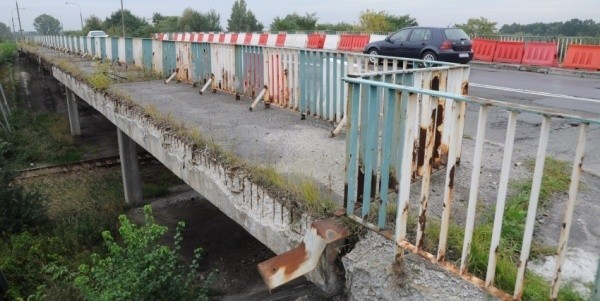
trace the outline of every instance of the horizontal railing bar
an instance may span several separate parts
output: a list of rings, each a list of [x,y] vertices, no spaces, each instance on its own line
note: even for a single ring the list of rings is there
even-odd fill
[[[522,113],[530,113],[569,120],[584,123],[600,125],[600,116],[596,117],[579,116],[571,113],[560,112],[560,111],[550,108],[532,106],[483,98],[436,91],[411,87],[402,85],[381,82],[377,82],[360,78],[344,77],[343,80],[350,83],[379,86],[380,88],[395,89],[409,92],[434,96],[451,99],[464,102],[491,106],[505,109],[509,111],[514,111]]]

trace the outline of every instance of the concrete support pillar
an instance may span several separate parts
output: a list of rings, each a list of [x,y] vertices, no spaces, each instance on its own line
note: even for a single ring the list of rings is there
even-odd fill
[[[81,136],[81,130],[78,109],[76,100],[76,96],[73,91],[68,88],[65,88],[66,92],[66,100],[67,106],[70,125],[70,130],[72,135],[77,136]]]
[[[117,129],[119,151],[121,163],[125,200],[127,205],[133,205],[141,203],[142,199],[141,181],[138,167],[137,146],[136,142],[134,141],[119,129]]]

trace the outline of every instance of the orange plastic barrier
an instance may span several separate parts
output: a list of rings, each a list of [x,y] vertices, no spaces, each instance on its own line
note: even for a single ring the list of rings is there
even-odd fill
[[[370,35],[355,35],[352,44],[351,51],[358,52],[362,52],[364,48],[365,45],[369,43],[370,37]]]
[[[230,35],[232,36],[231,37],[230,44],[236,44],[238,39],[238,35],[239,35],[238,33],[234,33]]]
[[[277,36],[276,42],[275,46],[278,47],[284,47],[286,38],[286,34],[284,33],[279,33]]]
[[[308,41],[307,48],[312,49],[323,49],[325,41],[325,34],[309,34],[308,37]]]
[[[567,53],[563,62],[563,67],[568,68],[572,68],[592,70],[600,70],[600,46],[588,45],[576,45],[570,44],[567,49]]]
[[[264,46],[267,44],[269,34],[267,33],[262,33],[264,34],[260,34],[259,39],[259,45]]]
[[[353,39],[354,39],[354,35],[346,34],[341,34],[340,36],[340,40],[338,46],[338,50],[345,51],[351,51],[352,47]]]
[[[340,41],[338,46],[338,50],[345,51],[349,51],[358,52],[362,51],[365,45],[369,42],[370,36],[368,35],[360,35],[340,34]]]
[[[557,43],[528,42],[526,43],[523,57],[522,62],[523,65],[536,66],[542,66],[553,67],[558,65],[557,60]]]
[[[243,44],[246,45],[250,45],[251,43],[251,42],[253,35],[252,33],[246,33],[246,36],[245,36]]]
[[[219,43],[223,43],[225,39],[225,35],[226,34],[222,33],[218,35],[220,36],[219,37],[218,41]]]
[[[521,64],[524,52],[525,42],[510,42],[498,41],[496,47],[493,60],[495,62],[500,62],[517,64]]]
[[[473,43],[474,59],[477,60],[489,62],[492,62],[493,60],[497,44],[497,41],[493,40],[481,39],[473,39]]]

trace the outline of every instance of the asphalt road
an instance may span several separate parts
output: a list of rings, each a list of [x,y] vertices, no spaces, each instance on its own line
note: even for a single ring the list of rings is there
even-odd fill
[[[600,120],[600,79],[581,78],[561,75],[556,75],[476,67],[471,68],[469,95],[473,96],[541,107],[551,107],[560,111],[583,114]],[[575,149],[578,130],[576,123],[555,118],[552,122],[548,155],[557,157],[572,162]],[[516,137],[516,148],[529,157],[535,157],[542,117],[534,114],[520,114]],[[600,146],[600,126],[592,125],[588,131],[584,170],[600,176],[600,152],[597,151]],[[507,114],[504,110],[492,110],[489,120],[486,139],[493,143],[504,144],[507,119]],[[477,107],[470,106],[466,119],[465,134],[471,137],[476,137]]]
[[[518,101],[529,100],[527,104],[555,107],[561,109],[576,110],[596,114],[600,119],[600,79],[579,78],[571,76],[544,74],[476,67],[472,67],[470,81],[470,95],[509,101]]]

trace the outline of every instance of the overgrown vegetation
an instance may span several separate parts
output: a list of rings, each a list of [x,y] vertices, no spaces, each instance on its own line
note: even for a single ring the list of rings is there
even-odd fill
[[[182,238],[181,231],[184,226],[183,222],[179,223],[176,230],[174,248],[159,243],[160,238],[167,232],[167,228],[156,224],[152,215],[151,206],[144,206],[145,222],[144,226],[136,226],[124,215],[119,216],[119,233],[121,238],[118,242],[108,230],[102,233],[107,254],[103,255],[95,253],[91,255],[92,263],[79,265],[79,272],[75,278],[75,286],[80,289],[86,300],[205,300],[207,295],[208,281],[197,284],[199,262],[202,252],[201,248],[195,250],[195,258],[190,266],[186,268],[179,263],[178,255]]]
[[[525,221],[531,188],[531,180],[514,181],[511,186],[511,193],[506,202],[498,260],[496,269],[495,286],[507,292],[513,292],[517,271],[517,265],[522,244]],[[486,275],[489,250],[492,235],[494,206],[483,214],[484,220],[474,228],[469,264],[469,272],[484,280]],[[546,208],[553,196],[567,191],[570,180],[567,163],[551,158],[546,158],[544,173],[539,201],[540,208]],[[548,281],[533,273],[526,272],[526,284],[522,300],[539,300],[548,299],[550,288]],[[452,223],[449,227],[447,260],[459,262],[462,250],[462,245],[464,234],[464,227]],[[440,226],[439,221],[429,221],[426,230],[425,249],[430,250],[437,250],[437,241],[439,237]],[[559,292],[559,300],[584,300],[573,288],[566,286]],[[548,248],[534,243],[532,247],[531,256],[549,255]],[[525,164],[532,169],[535,162],[530,161]]]
[[[120,172],[112,170],[99,170],[34,180],[25,183],[15,181],[16,169],[28,166],[33,162],[44,162],[61,163],[78,159],[81,151],[74,147],[66,119],[57,115],[47,114],[32,115],[15,107],[14,96],[11,100],[12,108],[11,123],[14,127],[13,131],[0,130],[0,267],[9,283],[8,300],[79,300],[92,298],[92,291],[100,292],[98,285],[86,286],[81,277],[90,277],[88,284],[97,283],[94,273],[102,271],[96,264],[102,263],[93,259],[104,258],[105,251],[98,248],[103,239],[116,230],[117,216],[124,211],[123,191]],[[152,283],[164,293],[169,292],[165,287],[183,290],[171,295],[175,298],[192,292],[194,297],[201,297],[204,290],[192,282],[195,272],[179,274],[181,270],[174,260],[178,258],[168,247],[157,247],[153,263],[160,267],[159,271],[168,272],[168,267],[178,267],[165,274],[169,278],[161,278]],[[153,232],[137,231],[129,221],[126,225],[141,242],[154,242],[163,228],[156,225],[152,226]],[[91,265],[90,273],[76,272],[80,264]],[[121,276],[138,277],[138,270],[124,270]],[[174,287],[172,281],[182,280],[187,286]],[[63,63],[69,68],[83,77],[83,73],[67,63]],[[126,253],[131,251],[128,244],[119,249]],[[13,82],[12,77],[7,75],[0,80]],[[149,289],[145,283],[141,282],[140,289]],[[176,250],[181,239],[180,234],[177,239]],[[105,275],[115,276],[107,269]],[[6,69],[0,69],[1,74],[6,74]],[[197,268],[197,258],[192,267]],[[91,252],[99,254],[90,257]],[[119,262],[114,263],[119,266],[124,266]],[[76,277],[80,279],[75,286]],[[110,245],[113,251],[116,245]],[[139,255],[143,250],[137,249]]]
[[[0,65],[4,65],[4,64],[12,62],[14,60],[14,56],[16,52],[16,44],[12,43],[0,43]]]

